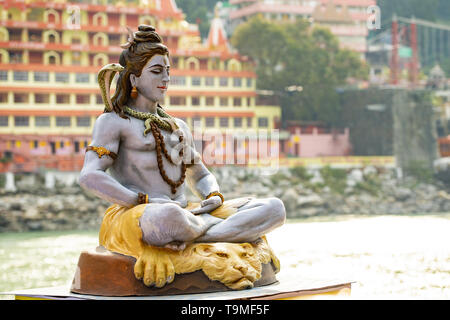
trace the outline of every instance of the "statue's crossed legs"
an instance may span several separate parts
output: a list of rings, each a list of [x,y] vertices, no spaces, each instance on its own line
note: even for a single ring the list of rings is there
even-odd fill
[[[155,203],[140,205],[130,209],[115,205],[109,208],[105,214],[100,232],[100,244],[111,251],[132,256],[137,259],[134,270],[136,278],[143,280],[146,285],[154,285],[161,287],[174,280],[175,268],[167,252],[175,250],[184,250],[187,244],[193,243],[210,242],[247,243],[256,241],[267,233],[283,224],[286,216],[283,202],[276,198],[258,199],[241,198],[227,201],[220,207],[209,214],[194,215],[189,211],[192,207],[183,208],[173,203],[167,203],[163,204]]]
[[[274,229],[282,225],[285,221],[285,209],[283,203],[278,198],[256,199],[241,198],[235,200],[233,208],[233,200],[225,204],[225,208],[219,208],[211,213],[195,215],[188,210],[174,204],[159,204],[148,206],[140,219],[140,224],[143,234],[143,240],[148,244],[160,247],[168,247],[174,249],[184,249],[186,243],[197,242],[230,242],[235,243],[252,242]]]

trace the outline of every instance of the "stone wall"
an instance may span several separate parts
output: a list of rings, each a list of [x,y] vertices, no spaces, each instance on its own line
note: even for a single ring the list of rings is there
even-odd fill
[[[399,179],[393,169],[369,167],[364,168],[342,169],[333,169],[328,167],[320,169],[306,169],[302,167],[290,169],[280,169],[276,174],[268,175],[257,169],[230,167],[217,168],[212,170],[221,186],[221,190],[227,200],[244,196],[266,197],[275,196],[283,200],[287,211],[288,218],[301,218],[305,217],[347,214],[357,215],[400,214],[430,214],[442,212],[450,212],[450,189],[438,180],[422,181],[412,177]],[[54,185],[52,189],[43,175],[16,176],[16,192],[5,191],[4,184],[0,186],[0,232],[13,232],[43,230],[97,230],[100,225],[103,213],[110,204],[84,191],[76,184],[76,179],[69,180],[66,176],[58,178],[55,173]],[[188,199],[192,201],[198,200],[188,191]]]

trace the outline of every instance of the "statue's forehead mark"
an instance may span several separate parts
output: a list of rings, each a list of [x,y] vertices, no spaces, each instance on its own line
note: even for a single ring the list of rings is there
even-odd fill
[[[170,68],[170,65],[168,57],[164,55],[158,55],[160,54],[154,56],[149,60],[148,65],[149,68],[155,67]],[[162,57],[162,62],[161,60]]]

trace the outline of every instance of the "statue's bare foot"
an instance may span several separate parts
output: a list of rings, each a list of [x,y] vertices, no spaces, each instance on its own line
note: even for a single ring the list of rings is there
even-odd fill
[[[186,247],[186,242],[178,241],[172,241],[164,246],[164,248],[167,248],[176,251],[181,251],[185,249]]]
[[[172,261],[167,253],[166,249],[149,246],[145,246],[143,252],[136,262],[134,268],[135,277],[140,280],[142,279],[146,286],[155,286],[159,288],[163,287],[167,283],[173,282],[175,274],[175,270]]]

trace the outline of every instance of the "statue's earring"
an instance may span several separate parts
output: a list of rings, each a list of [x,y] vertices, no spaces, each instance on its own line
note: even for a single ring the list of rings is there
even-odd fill
[[[131,91],[131,96],[134,100],[135,99],[138,97],[138,92],[136,88],[137,87],[133,87]]]

